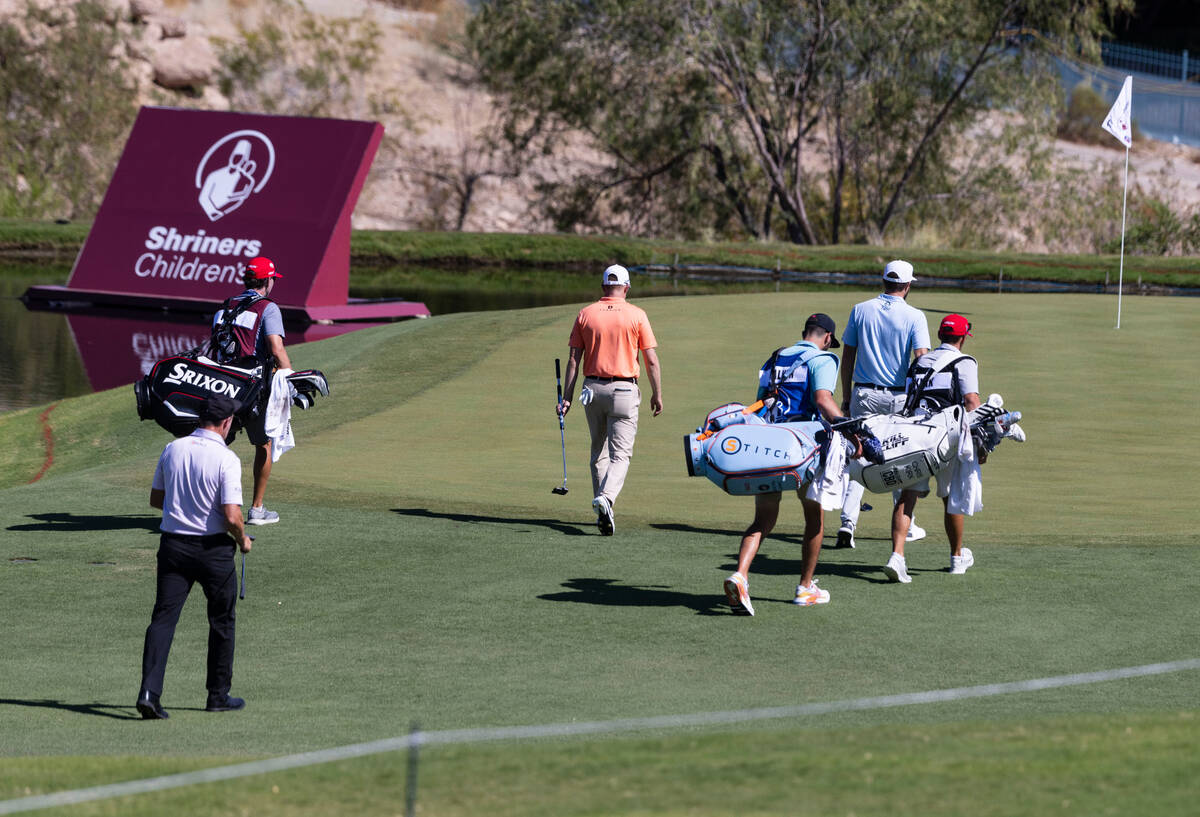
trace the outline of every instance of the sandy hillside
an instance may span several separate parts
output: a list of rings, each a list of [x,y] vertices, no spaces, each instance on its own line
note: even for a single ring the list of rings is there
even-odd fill
[[[397,104],[392,113],[379,115],[387,136],[353,216],[355,228],[448,229],[455,227],[457,198],[452,191],[453,180],[471,172],[480,176],[464,228],[473,231],[545,231],[551,226],[530,213],[532,186],[529,175],[502,178],[491,172],[502,169],[481,154],[479,134],[487,132],[494,113],[490,98],[455,81],[458,67],[433,45],[441,29],[454,26],[455,0],[441,0],[440,7],[451,9],[441,15],[399,9],[375,0],[304,0],[308,9],[323,16],[359,19],[370,16],[383,30],[383,58],[357,92],[361,98],[345,100],[346,116],[363,118],[368,98],[388,93]],[[1184,215],[1200,211],[1200,150],[1148,140],[1136,144],[1131,154],[1130,183],[1152,192]],[[252,26],[268,5],[267,0],[111,0],[115,2],[162,3],[165,13],[186,19],[190,32],[224,38],[236,36],[238,22]],[[1098,173],[1112,172],[1115,185],[1119,185],[1125,156],[1114,138],[1112,149],[1058,142],[1055,147],[1062,160]],[[543,172],[598,159],[582,149],[539,168]],[[210,87],[203,103],[219,106],[223,98]],[[1,5],[18,0],[0,0]]]

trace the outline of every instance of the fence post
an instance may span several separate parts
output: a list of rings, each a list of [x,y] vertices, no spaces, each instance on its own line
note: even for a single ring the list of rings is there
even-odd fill
[[[998,279],[997,290],[998,295],[1002,292],[1003,276],[1004,272],[1002,267],[1000,267]]]
[[[1181,82],[1186,83],[1188,79],[1188,51],[1185,47],[1182,52],[1182,61]]]
[[[406,779],[406,792],[405,813],[406,817],[415,817],[416,812],[419,758],[419,748],[421,741],[420,725],[415,721],[411,724]]]
[[[775,280],[775,291],[778,292],[780,291],[781,270],[781,262],[778,256],[776,262],[776,266],[774,278]]]

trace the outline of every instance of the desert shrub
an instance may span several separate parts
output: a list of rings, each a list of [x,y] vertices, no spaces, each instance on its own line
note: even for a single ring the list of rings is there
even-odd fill
[[[13,18],[0,21],[0,216],[26,218],[87,217],[96,211],[136,113],[135,88],[125,74],[120,38],[106,4],[92,0],[82,0],[67,5],[44,7],[30,3]]]
[[[326,19],[309,11],[302,3],[291,0],[270,0],[257,25],[239,25],[239,38],[233,40],[215,39],[221,65],[216,83],[234,109],[288,115],[357,117],[373,115],[392,106],[391,100],[362,94],[362,79],[376,66],[381,54],[382,31],[371,17]]]
[[[1153,197],[1139,197],[1128,206],[1124,249],[1127,254],[1142,255],[1162,255],[1189,254],[1200,250],[1200,212],[1194,213],[1187,221],[1171,209],[1169,205]],[[1104,252],[1115,253],[1121,249],[1120,233],[1101,247]]]

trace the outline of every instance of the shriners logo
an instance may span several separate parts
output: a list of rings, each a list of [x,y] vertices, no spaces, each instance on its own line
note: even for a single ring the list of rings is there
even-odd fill
[[[199,192],[199,203],[211,221],[215,221],[237,209],[251,194],[261,191],[271,176],[275,163],[275,150],[268,137],[256,130],[240,130],[228,134],[210,147],[201,160],[196,171],[195,184]]]

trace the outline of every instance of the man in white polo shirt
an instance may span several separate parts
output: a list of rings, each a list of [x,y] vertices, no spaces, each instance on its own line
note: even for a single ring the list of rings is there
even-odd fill
[[[230,398],[216,394],[206,399],[200,411],[200,427],[190,435],[168,443],[159,459],[153,479],[150,497],[150,506],[163,511],[157,563],[156,600],[144,643],[142,683],[135,706],[144,719],[165,719],[169,716],[160,703],[167,660],[179,616],[193,583],[199,582],[207,599],[209,625],[206,712],[238,711],[246,705],[243,699],[230,696],[233,656],[237,584],[234,554],[238,547],[244,552],[251,550],[251,541],[245,533],[242,512],[241,465],[237,456],[225,445],[235,407]]]
[[[895,259],[886,265],[883,275],[883,294],[854,306],[842,337],[843,349],[841,373],[843,400],[840,408],[852,418],[881,413],[899,413],[904,406],[906,374],[911,361],[928,352],[930,347],[928,327],[924,313],[905,302],[914,279],[912,263]],[[854,547],[853,535],[858,521],[864,488],[859,482],[851,481],[844,497],[837,543],[838,547]],[[913,523],[909,529],[908,541],[924,537],[924,531]]]

